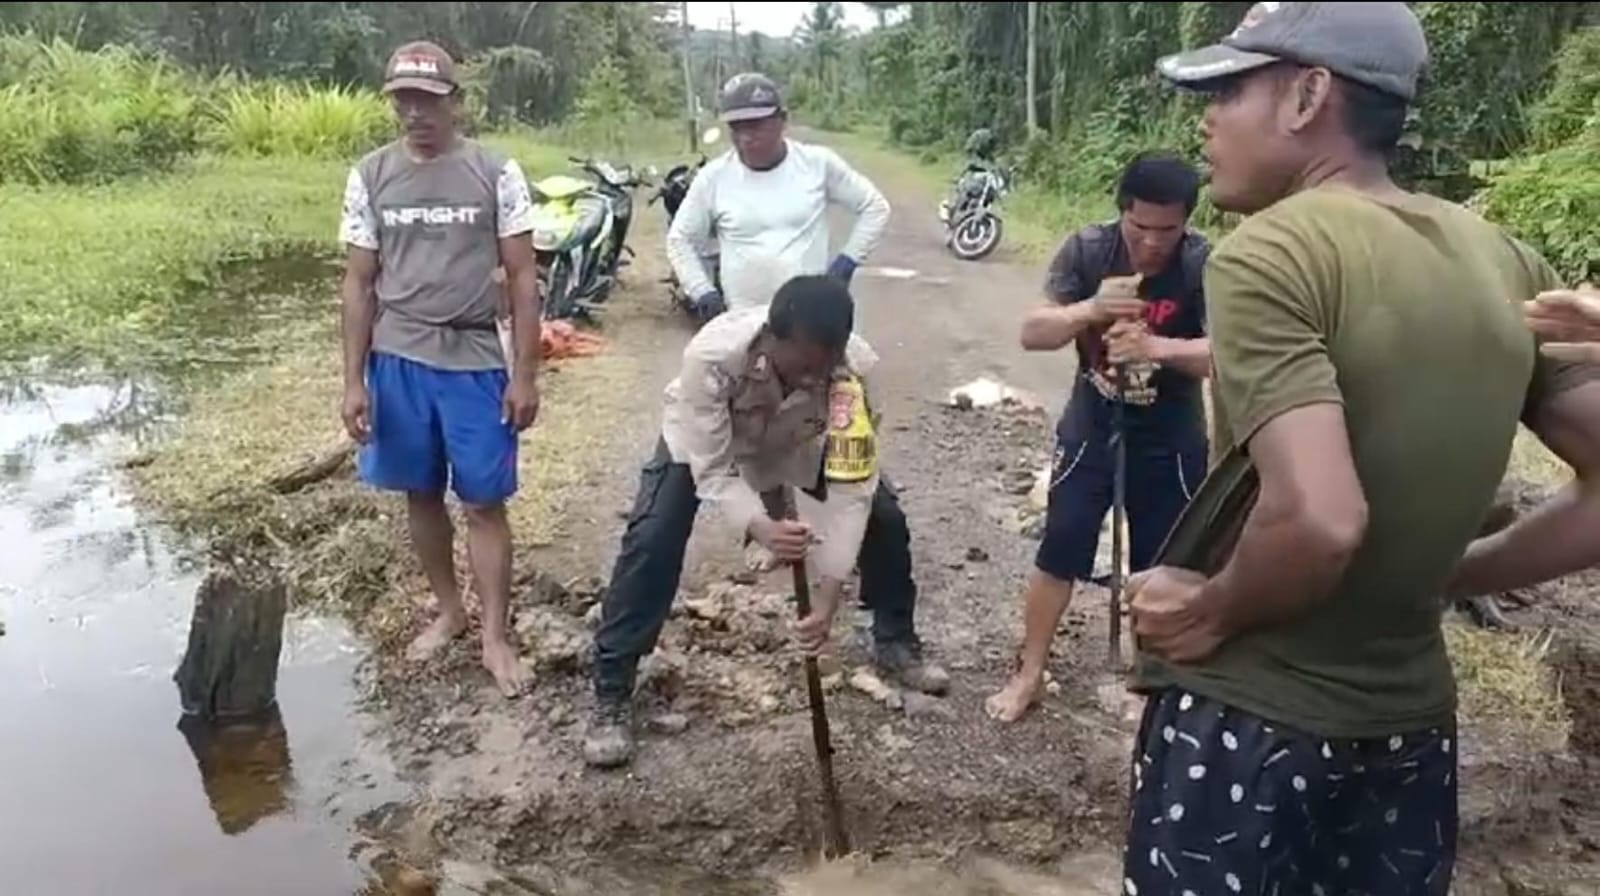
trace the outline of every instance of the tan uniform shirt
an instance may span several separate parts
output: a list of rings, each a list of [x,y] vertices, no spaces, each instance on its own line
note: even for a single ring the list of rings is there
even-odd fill
[[[688,465],[695,480],[697,496],[742,532],[765,513],[759,494],[781,486],[813,488],[821,472],[829,416],[828,383],[813,391],[797,390],[786,395],[766,359],[750,351],[767,321],[768,308],[757,307],[723,313],[702,327],[686,349],[681,373],[666,387],[662,434],[674,461]],[[796,498],[797,510],[823,540],[811,562],[819,576],[847,578],[856,558],[876,476],[864,483],[830,483],[828,502],[816,502],[801,494]],[[846,351],[846,366],[863,379],[877,362],[877,356],[861,337],[852,335]]]

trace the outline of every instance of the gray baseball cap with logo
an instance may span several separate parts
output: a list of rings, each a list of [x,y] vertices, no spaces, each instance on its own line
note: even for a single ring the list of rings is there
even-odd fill
[[[1156,67],[1164,77],[1183,86],[1201,86],[1280,62],[1322,67],[1339,76],[1408,101],[1415,100],[1420,76],[1428,61],[1427,40],[1417,17],[1404,2],[1258,2],[1250,9],[1237,29],[1217,44],[1160,59]]]
[[[783,111],[782,96],[776,84],[767,76],[757,73],[741,73],[730,78],[721,89],[718,100],[718,109],[721,120],[726,123],[764,119]]]

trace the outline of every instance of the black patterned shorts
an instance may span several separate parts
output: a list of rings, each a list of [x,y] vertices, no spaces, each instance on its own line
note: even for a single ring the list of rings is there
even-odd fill
[[[1125,896],[1445,896],[1451,886],[1458,824],[1455,733],[1450,727],[1370,740],[1328,740],[1275,726],[1251,715],[1174,688],[1150,695],[1134,754],[1130,824],[1124,861]]]

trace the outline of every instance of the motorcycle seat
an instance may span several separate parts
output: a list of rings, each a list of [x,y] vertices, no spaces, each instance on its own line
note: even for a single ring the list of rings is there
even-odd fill
[[[565,175],[554,175],[534,182],[532,188],[537,198],[541,197],[548,201],[558,201],[570,199],[592,191],[593,184],[585,180]]]
[[[608,215],[608,208],[604,200],[597,197],[583,197],[573,204],[576,218],[568,238],[569,243],[588,243],[594,240],[604,226]]]

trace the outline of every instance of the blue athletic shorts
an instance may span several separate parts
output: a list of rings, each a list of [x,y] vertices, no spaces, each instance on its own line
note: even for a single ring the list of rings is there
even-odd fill
[[[357,465],[363,481],[385,490],[442,494],[448,484],[462,502],[478,505],[501,504],[517,491],[517,434],[513,425],[503,420],[503,400],[509,377],[505,370],[447,371],[395,356],[375,352],[370,355],[367,374],[370,405],[371,439],[361,450]]]
[[[1103,524],[1114,498],[1114,455],[1106,437],[1058,442],[1052,465],[1045,529],[1035,559],[1036,568],[1060,581],[1089,581]],[[1125,506],[1130,538],[1128,559],[1131,572],[1146,569],[1206,474],[1207,448],[1203,440],[1192,444],[1176,447],[1130,445],[1126,458]]]

